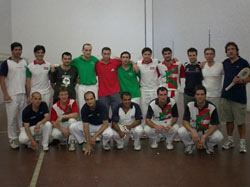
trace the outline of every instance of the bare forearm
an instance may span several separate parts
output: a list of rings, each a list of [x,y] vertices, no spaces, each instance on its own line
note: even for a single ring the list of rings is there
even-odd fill
[[[141,124],[141,120],[136,120],[131,124],[129,125],[130,129],[131,129]]]
[[[208,130],[204,135],[206,138],[214,133],[217,129],[218,128],[217,125],[211,125],[213,126],[209,129]]]
[[[26,88],[26,95],[29,99],[30,96],[31,88],[31,84],[30,80],[31,82],[30,78],[27,78],[26,81],[26,86],[25,84]]]
[[[169,124],[170,125],[172,126],[177,123],[177,119],[179,118],[172,118],[172,119]]]
[[[4,95],[8,95],[8,93],[5,82],[5,77],[4,76],[0,76],[0,82],[2,91]]]
[[[47,122],[48,120],[49,122],[49,114],[45,114],[44,117],[40,122],[40,124],[43,124]]]
[[[97,137],[102,134],[104,130],[108,128],[108,121],[104,121],[103,124],[100,129],[96,132],[94,136]]]
[[[24,129],[25,127],[25,131],[30,141],[33,142],[35,141],[31,133],[29,126],[25,126]]]
[[[155,128],[156,124],[151,121],[150,119],[146,119],[146,124],[152,128]]]
[[[63,115],[63,117],[64,119],[68,119],[72,118],[77,119],[78,117],[78,113],[69,113],[71,114],[67,114]]]
[[[112,126],[115,131],[120,134],[122,132],[118,124],[114,122],[112,122]]]
[[[183,122],[183,126],[189,131],[192,133],[195,131],[191,126],[189,122],[184,120]]]
[[[89,124],[83,124],[85,138],[88,145],[90,145],[90,139],[89,128]]]

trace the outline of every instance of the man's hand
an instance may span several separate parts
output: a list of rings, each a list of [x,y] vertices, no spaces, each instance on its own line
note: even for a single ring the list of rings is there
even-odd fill
[[[237,76],[235,76],[233,80],[234,83],[237,84],[243,84],[243,80]]]
[[[206,137],[203,135],[197,145],[197,146],[199,149],[203,149],[205,146]]]
[[[126,136],[126,133],[121,131],[119,134],[120,138],[122,138]]]
[[[160,125],[155,125],[154,128],[158,131],[162,131],[164,128],[164,126]]]
[[[170,130],[172,126],[169,124],[165,127],[166,131],[169,131]]]
[[[70,134],[69,130],[68,130],[64,128],[62,130],[63,132],[67,137],[71,135]]]
[[[4,95],[4,101],[7,102],[11,102],[12,101],[11,97],[7,94],[8,95]]]
[[[86,147],[84,154],[85,155],[87,156],[91,154],[91,152],[92,148],[90,144],[87,144]]]
[[[31,98],[30,97],[26,97],[26,103],[29,104],[31,103]]]
[[[208,62],[204,61],[200,63],[200,68],[203,69],[205,65],[205,64]]]
[[[139,72],[139,66],[138,68],[137,64],[133,64],[133,71],[137,73]]]
[[[90,144],[93,145],[95,145],[96,139],[96,137],[94,135],[90,140]]]
[[[31,147],[33,151],[34,149],[34,151],[38,149],[38,145],[36,141],[33,140],[31,143]]]
[[[40,131],[40,123],[39,122],[35,125],[34,132],[37,133]]]
[[[200,138],[196,131],[192,132],[192,140],[196,143],[198,143],[200,140]]]

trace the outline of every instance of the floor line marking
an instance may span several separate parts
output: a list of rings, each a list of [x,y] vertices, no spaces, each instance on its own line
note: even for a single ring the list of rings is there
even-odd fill
[[[36,165],[36,167],[33,174],[30,184],[30,187],[36,187],[36,185],[39,175],[40,171],[43,161],[45,153],[42,149],[41,151]]]

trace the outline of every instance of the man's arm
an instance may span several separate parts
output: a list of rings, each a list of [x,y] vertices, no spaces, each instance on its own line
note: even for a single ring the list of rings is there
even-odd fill
[[[173,117],[169,123],[168,124],[166,128],[165,128],[168,132],[174,124],[177,123],[178,118],[177,117]]]
[[[100,129],[96,132],[92,138],[92,142],[95,142],[96,138],[97,137],[102,134],[104,130],[108,128],[108,120],[103,120],[103,123]]]
[[[37,150],[38,149],[38,145],[36,141],[34,139],[31,133],[30,128],[30,124],[28,123],[24,123],[24,125],[25,131],[28,137],[31,142],[31,145],[33,150]]]
[[[5,76],[0,76],[0,81],[1,87],[4,97],[4,101],[11,101],[11,98],[8,93],[5,82]]]
[[[31,103],[31,95],[30,97],[31,89],[31,78],[30,77],[26,77],[26,82],[25,86],[26,88],[26,92],[27,104]]]
[[[49,121],[49,113],[45,113],[47,114],[44,114],[44,118],[36,124],[35,128],[35,132],[39,132],[40,128],[40,126],[44,124],[48,121]]]
[[[145,122],[146,122],[146,124],[152,128],[157,129],[155,130],[161,131],[164,127],[162,125],[158,125],[153,122],[152,123],[152,119],[151,121],[154,112],[153,111],[150,105],[149,104],[148,109]]]
[[[86,144],[85,154],[84,152],[85,155],[90,155],[92,148],[90,140],[89,128],[89,124],[87,123],[83,123],[84,134],[85,136],[87,146]]]
[[[121,138],[125,136],[126,134],[122,131],[121,130],[119,126],[116,122],[113,121],[112,124],[113,129],[118,133]]]
[[[62,115],[61,118],[64,119],[68,120],[68,119],[72,118],[77,119],[78,117],[78,113],[76,112],[72,112],[74,113],[66,114]]]
[[[129,131],[130,130],[135,127],[141,124],[141,120],[135,120],[132,124],[128,125],[126,125],[126,127]]]
[[[212,125],[212,127],[208,129],[208,130],[201,138],[199,144],[200,147],[198,148],[204,148],[206,139],[216,131],[218,127],[217,125]]]
[[[198,134],[196,130],[193,128],[191,126],[189,122],[190,121],[183,120],[183,123],[182,123],[185,128],[189,131],[190,131],[190,132],[192,136],[193,141],[195,142],[199,142],[200,139]]]

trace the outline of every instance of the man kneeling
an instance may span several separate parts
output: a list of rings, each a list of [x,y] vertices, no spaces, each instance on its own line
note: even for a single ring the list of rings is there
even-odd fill
[[[178,133],[183,142],[185,146],[185,154],[191,154],[195,148],[195,143],[198,149],[206,149],[207,154],[214,154],[214,146],[218,144],[223,138],[222,134],[217,128],[219,121],[217,111],[215,106],[210,102],[206,100],[206,88],[203,86],[197,86],[195,90],[195,101],[189,102],[186,107],[183,118],[183,127],[179,128]]]
[[[124,141],[127,134],[132,134],[132,135],[134,139],[134,150],[140,150],[141,148],[140,139],[142,135],[144,129],[140,126],[141,122],[142,116],[141,110],[138,104],[131,102],[131,94],[128,92],[123,92],[121,95],[121,99],[122,103],[120,104],[114,109],[112,117],[112,126],[114,130],[113,131],[113,139],[116,141],[117,145],[117,149],[123,149],[124,145]]]
[[[95,143],[98,136],[102,135],[102,137],[103,149],[108,151],[110,148],[109,142],[113,135],[112,129],[109,127],[108,120],[108,111],[105,105],[101,102],[97,100],[96,100],[94,92],[90,91],[87,91],[84,95],[85,102],[86,102],[82,108],[81,111],[82,122],[78,122],[71,125],[70,130],[70,131],[74,136],[77,140],[79,144],[82,144],[86,139],[86,149],[84,145],[83,148],[84,153],[85,151],[85,155],[90,155],[92,148]],[[90,135],[92,135],[93,134],[92,138]]]
[[[49,142],[49,138],[52,131],[52,126],[50,122],[49,121],[49,113],[47,105],[45,102],[41,102],[41,94],[38,92],[33,92],[32,95],[31,104],[25,107],[25,108],[22,113],[22,118],[24,127],[21,128],[21,131],[19,137],[19,141],[20,143],[28,145],[28,147],[30,147],[30,145],[33,150],[38,150],[38,145],[35,139],[34,140],[34,136],[41,135],[42,133],[42,144],[44,152],[49,150],[48,144]]]

